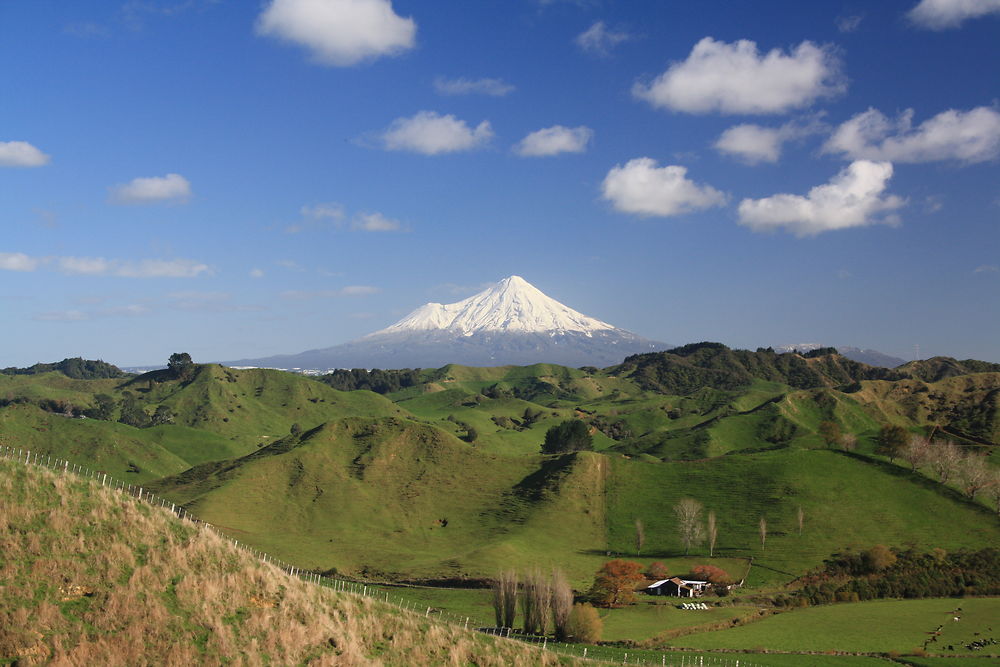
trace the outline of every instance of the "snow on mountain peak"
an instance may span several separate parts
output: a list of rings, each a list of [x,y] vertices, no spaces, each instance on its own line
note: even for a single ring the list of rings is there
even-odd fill
[[[512,274],[495,285],[467,299],[451,304],[427,303],[394,324],[371,335],[440,330],[466,336],[481,332],[494,331],[527,333],[544,332],[591,332],[615,330],[614,326],[582,314],[549,297],[521,277]]]

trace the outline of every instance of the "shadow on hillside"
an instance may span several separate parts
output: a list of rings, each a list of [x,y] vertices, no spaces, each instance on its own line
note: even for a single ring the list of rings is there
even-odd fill
[[[902,466],[858,453],[839,450],[829,450],[836,454],[857,460],[877,468],[888,475],[907,480],[952,501],[959,503],[982,514],[993,517],[995,512],[956,490],[919,473],[910,470]]]

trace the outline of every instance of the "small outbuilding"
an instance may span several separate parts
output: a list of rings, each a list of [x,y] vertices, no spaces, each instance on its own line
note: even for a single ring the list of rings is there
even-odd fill
[[[710,582],[698,580],[686,580],[676,577],[672,578],[656,581],[645,589],[645,593],[653,595],[664,595],[676,597],[683,597],[692,598],[701,596],[711,586]]]

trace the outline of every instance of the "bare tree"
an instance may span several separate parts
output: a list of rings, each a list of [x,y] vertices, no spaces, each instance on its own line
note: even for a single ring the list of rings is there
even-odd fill
[[[500,573],[492,583],[492,600],[497,626],[507,628],[513,627],[516,616],[518,584],[518,578],[516,572],[511,569]]]
[[[645,542],[645,538],[644,525],[641,519],[635,519],[635,536],[636,554],[639,555]]]
[[[568,623],[574,600],[573,592],[564,572],[559,569],[554,569],[552,574],[551,587],[551,605],[555,636],[558,641],[567,641],[569,637]]]
[[[707,518],[707,532],[710,554],[709,552],[710,557],[714,557],[714,549],[716,544],[718,531],[717,530],[716,516],[714,511],[709,511]]]
[[[911,467],[911,471],[915,471],[927,463],[930,458],[931,450],[930,442],[927,438],[917,435],[912,435],[900,452],[900,456],[909,463]]]
[[[703,508],[700,502],[692,498],[682,498],[674,507],[680,539],[685,548],[685,555],[688,555],[692,546],[700,544],[704,539],[704,527],[701,519]]]
[[[997,515],[1000,515],[1000,470],[994,469],[992,473],[992,479],[987,488],[989,496],[995,503]]]
[[[958,480],[969,499],[974,500],[977,494],[991,482],[992,471],[987,466],[984,456],[974,452],[971,452],[963,457],[957,471]]]
[[[522,590],[522,608],[525,634],[546,634],[551,610],[551,582],[536,569],[526,574]]]
[[[930,463],[938,478],[939,482],[946,484],[955,474],[961,462],[962,456],[961,450],[957,446],[952,443],[947,441],[935,440],[930,448]]]
[[[840,444],[843,451],[850,452],[855,451],[857,444],[857,436],[851,433],[845,433],[841,435]]]
[[[797,510],[797,518],[798,534],[801,535],[802,533],[804,521],[804,510],[800,505]]]
[[[761,516],[759,522],[759,532],[761,544],[762,552],[765,550],[767,533],[767,522],[765,517]]]

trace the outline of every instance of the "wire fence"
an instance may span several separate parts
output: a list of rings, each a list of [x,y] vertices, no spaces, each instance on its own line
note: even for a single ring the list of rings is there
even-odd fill
[[[462,616],[395,595],[374,583],[354,581],[325,575],[295,566],[230,536],[217,527],[196,517],[182,506],[157,495],[143,486],[116,479],[104,472],[38,452],[0,445],[0,457],[25,465],[42,467],[59,473],[75,475],[168,511],[180,519],[186,519],[216,534],[263,563],[272,565],[288,576],[342,593],[368,597],[395,607],[403,611],[453,626],[490,635],[502,640],[518,641],[544,650],[589,661],[609,664],[684,667],[762,667],[758,664],[733,656],[716,656],[674,652],[666,652],[595,645],[584,645],[556,642],[547,637],[519,633],[510,628],[483,627],[470,616]]]

